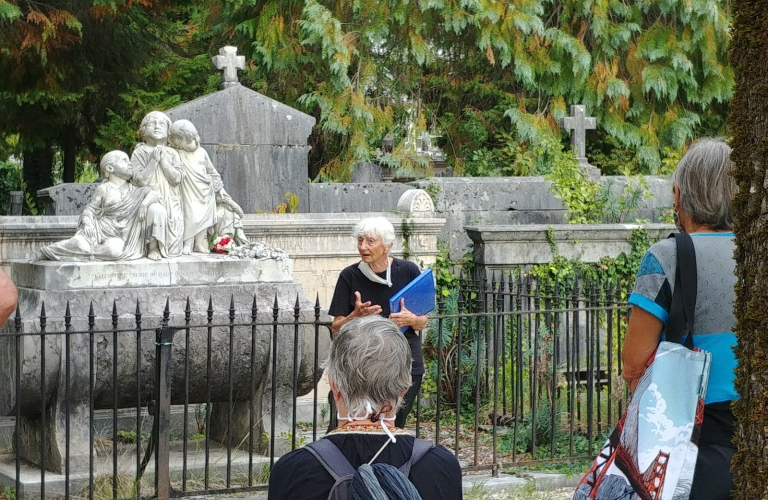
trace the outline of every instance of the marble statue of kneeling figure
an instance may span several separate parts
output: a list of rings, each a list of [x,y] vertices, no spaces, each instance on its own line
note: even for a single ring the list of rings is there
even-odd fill
[[[72,238],[49,245],[40,250],[41,258],[60,261],[77,261],[98,260],[111,261],[139,259],[145,256],[153,260],[161,259],[161,248],[166,238],[166,226],[167,214],[156,191],[148,187],[137,187],[129,182],[133,173],[131,162],[127,154],[116,150],[104,155],[99,166],[104,181],[95,191],[91,200],[80,217],[76,233]]]

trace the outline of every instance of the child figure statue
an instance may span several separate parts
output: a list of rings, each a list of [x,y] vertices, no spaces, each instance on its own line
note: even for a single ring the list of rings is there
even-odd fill
[[[111,261],[138,259],[145,256],[154,260],[160,260],[165,244],[167,214],[158,192],[148,187],[138,187],[129,182],[133,174],[132,164],[127,154],[116,149],[104,155],[100,163],[100,171],[104,182],[97,187],[91,200],[80,217],[76,233],[73,237],[42,248],[40,252],[43,259],[62,261],[106,260]]]
[[[189,254],[193,252],[209,253],[208,235],[214,231],[220,234],[232,234],[236,245],[241,245],[248,242],[243,231],[241,219],[243,214],[242,210],[225,191],[219,174],[213,165],[205,149],[200,146],[200,138],[194,125],[189,120],[179,120],[170,125],[169,144],[178,151],[183,171],[181,183],[181,193],[184,221],[183,254]]]
[[[144,116],[139,131],[144,142],[138,144],[132,153],[131,160],[134,171],[132,183],[138,186],[147,186],[158,192],[168,217],[166,224],[167,234],[163,257],[173,257],[181,255],[184,226],[180,188],[182,169],[176,150],[166,145],[171,121],[163,112],[153,111]]]

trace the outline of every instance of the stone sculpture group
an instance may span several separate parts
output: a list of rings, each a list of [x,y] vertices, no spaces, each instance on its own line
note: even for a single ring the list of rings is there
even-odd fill
[[[248,244],[242,225],[243,210],[223,188],[223,184],[205,149],[200,146],[200,138],[194,125],[186,119],[173,122],[162,112],[152,111],[142,119],[139,131],[144,141],[136,146],[130,158],[122,150],[110,151],[101,158],[100,167],[102,181],[80,218],[74,237],[41,248],[41,259],[68,261],[102,260],[107,261],[130,260],[146,257],[154,260],[198,253],[209,253],[209,238],[214,235],[230,235],[236,247]]]

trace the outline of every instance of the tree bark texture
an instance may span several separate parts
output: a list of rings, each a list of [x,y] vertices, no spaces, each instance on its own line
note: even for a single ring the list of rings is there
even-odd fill
[[[739,448],[732,461],[735,489],[733,498],[741,500],[768,499],[768,176],[768,80],[765,76],[765,69],[768,65],[768,0],[736,0],[733,4],[733,37],[730,49],[730,60],[736,74],[735,95],[731,102],[731,114],[729,118],[729,131],[732,136],[734,175],[739,187],[739,192],[734,202],[737,273],[735,313],[738,343],[735,350],[739,365],[736,371],[736,389],[741,397],[734,405],[734,413],[737,419],[735,442]]]

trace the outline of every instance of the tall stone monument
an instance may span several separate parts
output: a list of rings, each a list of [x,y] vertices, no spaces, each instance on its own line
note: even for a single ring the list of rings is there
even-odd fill
[[[245,68],[245,57],[237,55],[237,48],[228,46],[219,50],[219,54],[212,58],[213,68],[222,72],[222,80],[218,91],[166,111],[166,115],[173,121],[186,118],[196,126],[201,143],[220,175],[226,192],[239,203],[244,213],[271,212],[280,204],[286,201],[286,193],[290,192],[299,198],[298,212],[309,212],[308,154],[310,150],[308,138],[316,121],[313,117],[247,88],[239,84],[237,72]],[[46,215],[79,215],[87,204],[96,188],[95,184],[66,183],[38,191]]]
[[[74,472],[87,466],[91,453],[89,412],[93,409],[134,407],[146,404],[154,395],[155,329],[168,326],[178,328],[172,342],[171,399],[173,403],[212,403],[211,420],[206,432],[213,439],[240,442],[250,435],[261,436],[274,416],[275,436],[290,431],[296,397],[310,392],[320,375],[315,364],[315,328],[299,327],[298,322],[312,322],[315,309],[292,278],[292,262],[285,252],[237,236],[240,207],[225,190],[192,122],[182,119],[172,123],[162,112],[151,112],[140,125],[145,142],[136,147],[132,158],[120,150],[105,154],[100,163],[102,179],[80,216],[75,236],[43,247],[30,262],[11,262],[11,275],[18,289],[21,333],[9,322],[4,326],[24,336],[0,335],[0,376],[14,387],[0,394],[0,415],[19,415],[17,455],[27,461],[61,473],[67,462]],[[229,217],[233,234],[221,234],[221,222]],[[327,337],[320,339],[320,349],[327,347]],[[208,238],[218,253],[209,251]],[[237,92],[238,85],[221,92]],[[195,239],[188,247],[187,234]]]
[[[284,201],[289,191],[299,198],[298,212],[309,212],[308,152],[308,139],[316,120],[308,115],[243,86],[237,81],[236,70],[244,68],[244,58],[237,56],[235,47],[225,47],[213,59],[213,67],[224,72],[220,90],[164,112],[174,121],[183,118],[191,121],[197,127],[201,140],[201,146],[206,149],[211,160],[221,175],[225,189],[241,206],[245,213],[270,212]]]

